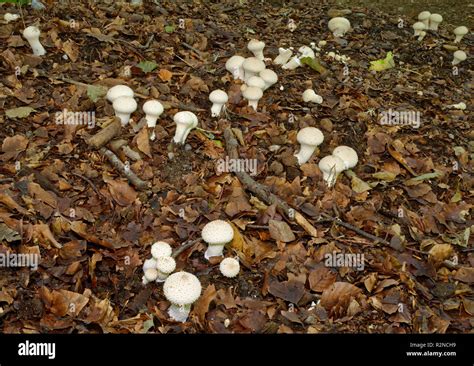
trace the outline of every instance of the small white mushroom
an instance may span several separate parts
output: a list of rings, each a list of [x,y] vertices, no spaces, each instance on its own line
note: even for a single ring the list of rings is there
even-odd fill
[[[262,71],[265,69],[265,63],[262,61],[254,57],[250,57],[245,59],[242,65],[245,74],[244,78],[246,82],[250,77],[255,76],[256,76]]]
[[[417,40],[420,41],[422,41],[426,35],[427,34],[426,31],[421,31]]]
[[[115,115],[120,118],[123,127],[129,123],[131,114],[136,111],[137,107],[137,103],[134,98],[126,96],[122,96],[115,99],[113,103],[113,108],[115,111]]]
[[[418,18],[419,22],[420,22],[424,23],[425,27],[425,29],[428,29],[429,27],[430,15],[432,14],[428,11],[423,11],[418,14]]]
[[[460,63],[461,62],[466,60],[467,56],[465,52],[461,50],[459,50],[454,52],[453,57],[452,65],[456,65]]]
[[[263,50],[266,44],[262,41],[260,41],[253,39],[251,40],[250,40],[247,47],[250,52],[254,55],[254,57],[262,61],[264,60]]]
[[[426,28],[425,24],[422,22],[417,22],[413,24],[414,36],[420,36],[421,32],[425,30]]]
[[[356,151],[352,148],[348,146],[342,145],[337,147],[333,150],[333,151],[332,155],[340,158],[344,163],[345,169],[351,169],[357,165],[358,161],[358,156]]]
[[[328,26],[329,30],[333,33],[334,37],[342,37],[346,34],[345,33],[349,31],[351,26],[349,20],[343,17],[334,17],[328,22]]]
[[[263,90],[257,87],[248,86],[242,93],[243,97],[248,100],[248,105],[257,110],[258,106],[258,101],[262,98],[263,94]]]
[[[172,252],[172,250],[171,246],[167,243],[163,241],[156,241],[151,247],[151,252],[152,256],[155,260],[161,257],[166,256],[171,256]]]
[[[274,64],[278,65],[282,65],[286,64],[291,57],[292,53],[292,51],[291,49],[279,48],[279,54],[273,61]]]
[[[20,17],[20,15],[18,14],[5,13],[4,15],[4,19],[7,23],[18,20]]]
[[[230,278],[237,276],[240,270],[240,266],[239,261],[234,258],[226,258],[221,261],[221,262],[219,266],[220,271],[225,277]]]
[[[172,303],[168,310],[169,316],[176,321],[181,322],[185,322],[187,319],[190,312],[191,306],[200,296],[202,288],[199,279],[193,274],[186,272],[178,272],[169,276],[164,283],[163,290],[165,297]]]
[[[235,55],[233,56],[227,60],[226,65],[225,63],[226,70],[232,73],[234,79],[237,79],[244,80],[244,76],[245,76],[243,67],[243,63],[245,60],[245,58],[239,55]]]
[[[298,51],[300,54],[299,58],[301,59],[302,58],[309,57],[314,59],[315,58],[315,54],[313,50],[310,47],[306,46],[301,46],[298,50]]]
[[[328,187],[332,187],[335,183],[339,174],[345,170],[345,165],[343,161],[337,156],[330,155],[321,159],[318,165],[323,174],[323,178],[326,183]]]
[[[322,132],[318,128],[312,127],[305,127],[299,131],[296,138],[298,143],[300,144],[300,148],[299,152],[294,154],[297,159],[299,164],[301,165],[309,161],[317,146],[319,146],[324,140],[324,136]]]
[[[282,66],[282,69],[293,70],[297,68],[302,65],[302,64],[298,56],[293,56],[287,63]]]
[[[204,255],[206,259],[216,256],[223,256],[223,249],[225,245],[233,240],[234,234],[233,229],[231,225],[225,221],[221,220],[215,220],[206,224],[203,229],[201,234],[202,238],[208,245],[208,247]]]
[[[156,138],[154,129],[156,125],[158,119],[163,112],[164,110],[163,106],[159,101],[155,100],[150,100],[146,102],[145,102],[143,106],[143,112],[146,114],[145,119],[146,119],[148,128],[149,128],[153,129],[150,136],[150,139],[153,140]]]
[[[303,101],[306,103],[311,102],[315,103],[320,104],[323,102],[323,98],[320,95],[316,94],[314,90],[312,89],[306,89],[303,93],[302,98],[303,96]]]
[[[23,32],[23,36],[28,42],[33,51],[33,54],[37,56],[41,56],[46,54],[46,51],[40,42],[39,38],[41,33],[39,29],[37,27],[33,26],[28,26],[30,27],[25,28]]]
[[[256,87],[262,90],[263,91],[265,87],[265,82],[261,77],[257,76],[252,76],[247,80],[246,85],[249,87]]]
[[[183,111],[175,113],[173,119],[176,124],[176,129],[175,134],[173,139],[176,144],[184,144],[188,135],[193,128],[197,127],[198,123],[198,118],[194,113],[187,111]]]
[[[124,96],[133,98],[134,94],[133,90],[129,87],[125,85],[115,85],[108,90],[106,95],[106,99],[111,103],[113,103],[115,99],[119,98]]]
[[[469,31],[467,27],[463,26],[460,26],[454,29],[455,38],[454,43],[459,43],[462,39],[468,32]]]
[[[145,285],[149,283],[157,280],[158,276],[158,270],[155,268],[149,268],[144,271],[144,275],[142,278],[142,284]]]
[[[439,14],[431,14],[429,20],[429,29],[437,32],[439,24],[443,21],[443,17]]]
[[[164,282],[168,277],[176,268],[176,262],[172,257],[168,256],[162,256],[157,259],[156,262],[157,263],[156,268],[158,273],[157,274],[156,282]]]
[[[209,95],[209,99],[212,104],[213,102],[211,109],[211,116],[213,117],[217,117],[220,115],[223,108],[227,102],[228,100],[228,96],[226,92],[220,89],[212,91]]]
[[[272,70],[268,69],[263,69],[265,70],[261,71],[259,75],[263,80],[265,84],[265,86],[263,90],[266,90],[278,82],[278,77],[276,73]]]

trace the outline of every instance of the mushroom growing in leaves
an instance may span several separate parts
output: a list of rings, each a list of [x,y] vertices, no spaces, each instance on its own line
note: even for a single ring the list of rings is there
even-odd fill
[[[269,88],[274,85],[278,81],[278,77],[276,73],[272,70],[268,69],[263,69],[265,70],[261,71],[259,75],[261,79],[263,79],[265,86],[263,90],[265,90]]]
[[[306,89],[303,93],[302,98],[303,96],[303,101],[306,103],[311,102],[315,103],[320,104],[323,102],[323,98],[320,95],[316,94],[314,90],[312,89]]]
[[[25,28],[23,32],[23,36],[28,42],[33,51],[33,54],[37,56],[41,56],[46,54],[46,51],[40,42],[39,38],[41,33],[39,29],[37,27],[33,26],[28,26],[30,27]]]
[[[20,17],[20,15],[18,14],[5,13],[4,15],[4,19],[7,23],[18,20]]]
[[[431,13],[428,11],[423,11],[418,14],[418,18],[419,22],[421,22],[425,25],[425,29],[428,29],[429,25],[429,22]]]
[[[234,258],[226,258],[221,261],[221,262],[219,266],[220,271],[225,277],[232,278],[238,275],[238,274],[240,270],[240,266],[239,261]]]
[[[244,80],[245,75],[243,67],[243,63],[246,59],[244,57],[237,55],[233,56],[227,60],[226,65],[225,63],[226,70],[232,73],[234,79],[237,79]]]
[[[137,107],[137,103],[134,98],[126,96],[122,96],[115,99],[113,103],[113,107],[115,111],[115,115],[120,118],[122,126],[128,125],[130,118],[131,114],[136,111]]]
[[[134,94],[133,90],[129,87],[125,85],[116,85],[112,87],[107,91],[106,97],[109,102],[113,103],[115,99],[119,97],[123,97],[124,96],[133,98]]]
[[[266,68],[264,62],[254,57],[248,57],[250,58],[246,58],[242,65],[245,75],[245,81],[247,81],[250,77],[255,76],[256,76],[262,71]]]
[[[177,144],[184,144],[188,135],[193,128],[197,127],[198,123],[198,118],[194,113],[187,111],[181,111],[174,115],[173,119],[176,124],[176,128],[175,135],[173,141]]]
[[[296,137],[297,141],[301,144],[299,152],[294,155],[297,159],[299,164],[301,165],[305,163],[310,159],[316,148],[318,146],[324,141],[324,136],[322,132],[318,128],[312,127],[305,127],[299,131]]]
[[[351,169],[357,165],[358,161],[358,156],[356,151],[352,148],[348,146],[342,145],[337,147],[333,150],[333,151],[332,155],[335,156],[339,157],[344,163],[345,169]]]
[[[145,285],[158,279],[158,270],[155,268],[149,268],[145,270],[144,271],[144,276],[142,277],[142,281],[143,285]]]
[[[262,90],[263,91],[265,87],[265,82],[261,77],[257,76],[252,76],[247,80],[246,85],[249,87],[256,87]]]
[[[203,229],[201,234],[202,238],[208,245],[208,247],[204,255],[206,259],[216,256],[223,256],[223,249],[226,244],[233,240],[234,234],[233,229],[231,225],[225,221],[221,220],[215,220],[206,224]]]
[[[156,241],[151,247],[151,252],[152,256],[155,260],[161,257],[167,256],[171,256],[172,252],[172,248],[171,247],[168,243],[161,241]]]
[[[258,88],[255,86],[248,86],[242,93],[243,97],[249,101],[249,106],[256,110],[257,110],[258,106],[258,101],[262,98],[263,94],[263,93],[262,89]]]
[[[297,68],[302,65],[302,64],[299,57],[297,56],[293,56],[287,63],[282,66],[282,69],[289,70],[293,70]]]
[[[455,38],[454,43],[459,43],[462,39],[468,32],[468,28],[464,26],[460,26],[454,29]]]
[[[333,33],[334,37],[342,37],[346,34],[345,33],[349,31],[351,26],[349,20],[343,17],[334,17],[328,22],[328,26],[329,30]]]
[[[286,64],[291,57],[292,53],[292,51],[291,49],[279,48],[279,54],[273,61],[274,64],[278,65],[282,65]]]
[[[176,268],[176,264],[175,259],[169,256],[163,256],[156,259],[156,269],[158,270],[156,282],[164,282],[168,277]]]
[[[461,50],[459,50],[454,52],[453,57],[452,65],[456,65],[460,63],[461,62],[466,60],[467,56],[465,52]]]
[[[262,41],[260,41],[253,39],[249,41],[248,46],[247,46],[249,51],[254,55],[254,57],[262,61],[264,60],[263,50],[266,44]]]
[[[211,108],[211,116],[214,117],[218,117],[228,100],[228,96],[226,92],[218,89],[211,92],[209,96],[209,99],[213,104]]]
[[[155,138],[155,133],[154,129],[156,125],[157,121],[157,120],[163,112],[164,110],[163,106],[159,101],[155,100],[150,100],[146,102],[145,102],[143,106],[143,111],[146,115],[145,118],[147,122],[147,127],[153,129],[149,139],[154,140]]]
[[[439,14],[431,14],[429,20],[429,29],[432,30],[437,31],[438,29],[439,24],[443,21],[443,17]]]
[[[420,36],[421,32],[425,30],[426,28],[425,24],[422,22],[417,22],[413,24],[414,36]]]
[[[181,322],[185,322],[187,319],[190,312],[191,306],[200,296],[202,288],[199,279],[194,275],[190,273],[182,271],[173,274],[168,277],[165,282],[163,288],[164,295],[171,304],[168,310],[169,316],[176,321]]]
[[[345,170],[345,165],[342,159],[338,157],[333,155],[329,155],[321,159],[318,165],[323,174],[323,178],[326,183],[328,187],[332,187],[335,183],[339,174]]]

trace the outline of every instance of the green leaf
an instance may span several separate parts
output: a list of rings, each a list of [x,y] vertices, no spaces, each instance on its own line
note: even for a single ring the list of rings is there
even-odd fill
[[[175,26],[173,25],[167,25],[166,27],[165,25],[165,29],[164,27],[166,33],[173,33],[175,30]]]
[[[213,140],[214,144],[219,147],[223,147],[222,141],[218,140]]]
[[[413,185],[421,181],[428,180],[432,179],[437,178],[443,175],[441,172],[437,171],[436,172],[428,173],[410,179],[405,182],[407,186],[408,185]]]
[[[386,59],[382,59],[370,62],[371,64],[369,70],[374,71],[381,71],[389,69],[395,67],[395,63],[393,59],[393,54],[390,50],[390,52],[388,52],[385,58]]]
[[[144,73],[148,73],[151,72],[158,67],[158,66],[159,65],[152,61],[142,61],[136,66],[139,67]]]
[[[301,63],[307,65],[313,69],[314,70],[322,74],[323,73],[327,70],[315,59],[310,57],[302,57],[304,58],[300,58]]]
[[[27,117],[34,111],[36,111],[33,108],[29,107],[17,107],[19,108],[15,108],[7,110],[6,110],[5,114],[6,112],[7,117],[12,118],[23,118]]]
[[[87,95],[91,101],[95,103],[98,99],[106,95],[107,91],[106,87],[100,86],[89,85],[87,89]]]
[[[32,1],[30,0],[0,0],[0,3],[12,3],[22,5],[27,5]]]

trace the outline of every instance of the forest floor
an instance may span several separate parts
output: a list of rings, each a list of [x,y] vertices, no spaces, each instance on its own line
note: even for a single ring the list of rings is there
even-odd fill
[[[0,268],[0,331],[6,333],[251,333],[472,333],[474,309],[473,197],[474,193],[473,65],[474,39],[471,35],[454,45],[452,31],[457,24],[442,23],[438,32],[430,32],[421,43],[413,37],[412,18],[396,18],[364,8],[343,9],[301,1],[287,2],[284,7],[258,1],[149,2],[141,9],[133,9],[124,4],[82,1],[58,2],[41,12],[23,8],[23,19],[0,26],[0,253],[41,255],[38,268]],[[327,39],[317,58],[328,71],[321,74],[306,66],[289,71],[266,62],[279,76],[279,82],[263,94],[257,113],[247,106],[240,93],[240,86],[225,69],[225,61],[234,54],[250,56],[246,46],[252,37],[266,42],[265,57],[274,59],[280,46],[294,48]],[[88,139],[113,119],[114,111],[103,95],[108,87],[125,83],[139,95],[139,106],[149,97],[159,99],[166,108],[156,127],[156,140],[150,143],[146,126],[140,129],[141,107],[133,115],[134,122],[121,129],[119,137],[139,158],[131,161],[120,147],[107,145],[147,186],[135,187],[101,152],[88,144]],[[150,245],[161,239],[177,250],[177,269],[196,274],[204,288],[186,323],[175,323],[167,314],[168,303],[159,284],[142,285],[142,264],[150,255]],[[224,130],[230,126],[239,143],[238,152],[243,159],[258,159],[255,179],[306,218],[318,232],[311,235],[281,209],[248,190],[232,172],[218,172],[219,161],[227,156]],[[225,248],[225,256],[239,256],[242,272],[235,278],[222,277],[217,260],[205,261],[206,244],[200,238],[202,226],[214,219],[225,219],[234,225],[234,240]],[[349,145],[357,151],[360,163],[351,172],[341,173],[334,188],[327,187],[316,163],[339,145]],[[325,140],[309,162],[299,167],[293,155],[298,149],[296,132],[307,125],[322,129]],[[182,149],[169,145],[174,133],[173,114],[186,108],[198,115],[200,128],[192,131]],[[65,110],[95,112],[95,126],[56,124],[55,116]],[[420,125],[383,125],[380,117],[388,111],[419,111]],[[24,26],[38,24],[47,55],[34,57],[28,44],[21,36]],[[218,88],[230,93],[225,119],[211,118],[208,94]],[[342,39],[334,38],[327,28],[328,19],[339,14],[348,17],[353,29]],[[379,72],[369,71],[370,61],[383,59],[392,50],[396,67]],[[309,86],[325,99],[321,105],[304,104],[301,95]],[[358,253],[359,266],[326,262],[326,258]],[[454,69],[451,63],[454,50],[464,49],[469,57]],[[350,57],[346,66],[328,56],[330,51]],[[0,14],[18,12],[14,5],[2,4]],[[448,106],[461,102],[468,104],[463,111]],[[292,33],[287,26],[291,18],[297,27]]]

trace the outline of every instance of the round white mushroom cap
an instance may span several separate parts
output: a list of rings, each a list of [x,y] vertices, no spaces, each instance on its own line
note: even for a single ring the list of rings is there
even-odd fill
[[[467,27],[463,26],[460,26],[454,29],[454,33],[456,37],[454,42],[457,43],[461,41],[462,39],[468,32],[469,31]]]
[[[300,58],[308,57],[313,58],[315,58],[315,54],[313,50],[310,47],[306,46],[301,46],[298,50],[301,55],[300,54]]]
[[[455,51],[453,55],[454,57],[454,59],[452,63],[454,65],[460,64],[459,63],[466,60],[467,56],[465,52],[461,50],[457,50],[459,51]]]
[[[226,258],[221,261],[221,262],[219,266],[220,272],[226,277],[231,278],[236,277],[240,270],[240,266],[239,261],[233,258]]]
[[[282,65],[286,64],[291,57],[292,53],[292,51],[291,49],[279,48],[279,54],[273,61],[273,63],[278,65]]]
[[[107,100],[113,104],[114,100],[120,97],[125,96],[133,98],[134,94],[133,90],[129,87],[125,85],[116,85],[108,90],[106,96]]]
[[[342,145],[335,148],[332,154],[333,156],[337,156],[338,157],[343,161],[345,165],[345,169],[350,169],[356,166],[358,162],[358,156],[356,151],[352,148],[348,146],[347,146]]]
[[[149,100],[143,104],[143,112],[147,115],[158,118],[162,113],[163,113],[164,109],[163,105],[157,100]]]
[[[227,221],[217,219],[209,222],[203,227],[201,235],[203,240],[210,245],[222,245],[232,241],[234,236],[234,232],[232,227]]]
[[[268,69],[263,69],[259,74],[260,78],[262,78],[265,83],[265,86],[264,90],[268,89],[269,88],[276,83],[277,83],[278,79],[278,75],[272,70]]]
[[[244,61],[245,61],[245,58],[239,55],[234,55],[227,60],[225,66],[227,71],[228,71],[233,74],[234,79],[239,79],[243,80],[244,78],[244,71],[242,66]]]
[[[19,19],[20,17],[20,15],[18,14],[5,13],[4,16],[4,20],[8,23],[12,21],[15,21]]]
[[[253,107],[256,110],[258,106],[258,101],[262,98],[263,94],[263,90],[257,87],[248,86],[248,87],[244,89],[242,93],[243,97],[249,101],[249,106]]]
[[[256,87],[262,90],[264,90],[265,86],[266,85],[264,80],[261,77],[257,76],[253,76],[249,78],[246,83],[248,87]]]
[[[172,303],[178,305],[188,305],[194,303],[200,296],[202,287],[200,282],[198,278],[194,275],[190,273],[182,271],[183,272],[178,272],[171,275],[167,278],[164,284],[163,289],[165,297]]]
[[[318,165],[320,170],[323,172],[323,178],[330,187],[334,185],[337,178],[338,174],[345,170],[345,165],[342,159],[338,157],[333,155],[329,155],[321,159]]]
[[[431,14],[429,20],[429,29],[432,30],[438,30],[438,28],[439,24],[443,21],[443,17],[439,14]]]
[[[333,17],[328,23],[328,27],[335,37],[342,37],[348,31],[349,31],[351,26],[349,20],[343,17]]]
[[[429,20],[431,13],[428,11],[423,11],[418,14],[418,19],[419,21],[424,23],[427,28],[429,25]]]
[[[209,100],[213,103],[223,104],[227,102],[228,100],[228,96],[226,92],[222,90],[218,89],[213,91],[209,94]]]
[[[151,247],[151,253],[153,257],[153,258],[158,259],[156,258],[167,256],[171,256],[172,252],[172,248],[171,247],[168,243],[161,241],[156,241]]]
[[[416,36],[420,35],[420,32],[426,29],[426,25],[422,22],[417,22],[413,24],[414,34]]]
[[[263,61],[264,57],[263,54],[263,50],[265,46],[265,44],[263,41],[255,40],[257,39],[253,39],[249,41],[248,46],[247,46],[249,51],[253,53],[256,58]]]
[[[135,112],[137,108],[137,103],[134,98],[127,96],[122,96],[117,98],[113,102],[113,108],[115,111],[116,115],[120,118],[122,125],[128,124],[130,117],[131,113]]]
[[[315,146],[319,146],[324,140],[324,136],[322,132],[318,128],[312,127],[303,127],[298,133],[296,138],[299,143],[301,144]]]
[[[243,68],[245,73],[245,80],[248,80],[251,76],[258,75],[259,73],[265,69],[265,63],[257,58],[253,57],[250,57],[245,59],[242,65]]]
[[[193,113],[188,111],[181,111],[174,114],[173,120],[176,124],[176,128],[175,135],[173,139],[176,144],[184,144],[188,135],[192,129],[198,125],[198,120],[197,116]]]
[[[165,274],[168,274],[173,272],[176,268],[176,262],[173,257],[167,256],[162,256],[156,259],[156,268],[161,272]]]
[[[146,282],[150,282],[155,281],[158,277],[158,272],[156,268],[149,268],[144,271],[144,277],[146,281]]]
[[[145,270],[152,268],[156,268],[156,264],[157,264],[155,259],[154,258],[150,258],[150,259],[145,260],[143,266],[143,271],[147,271]]]

